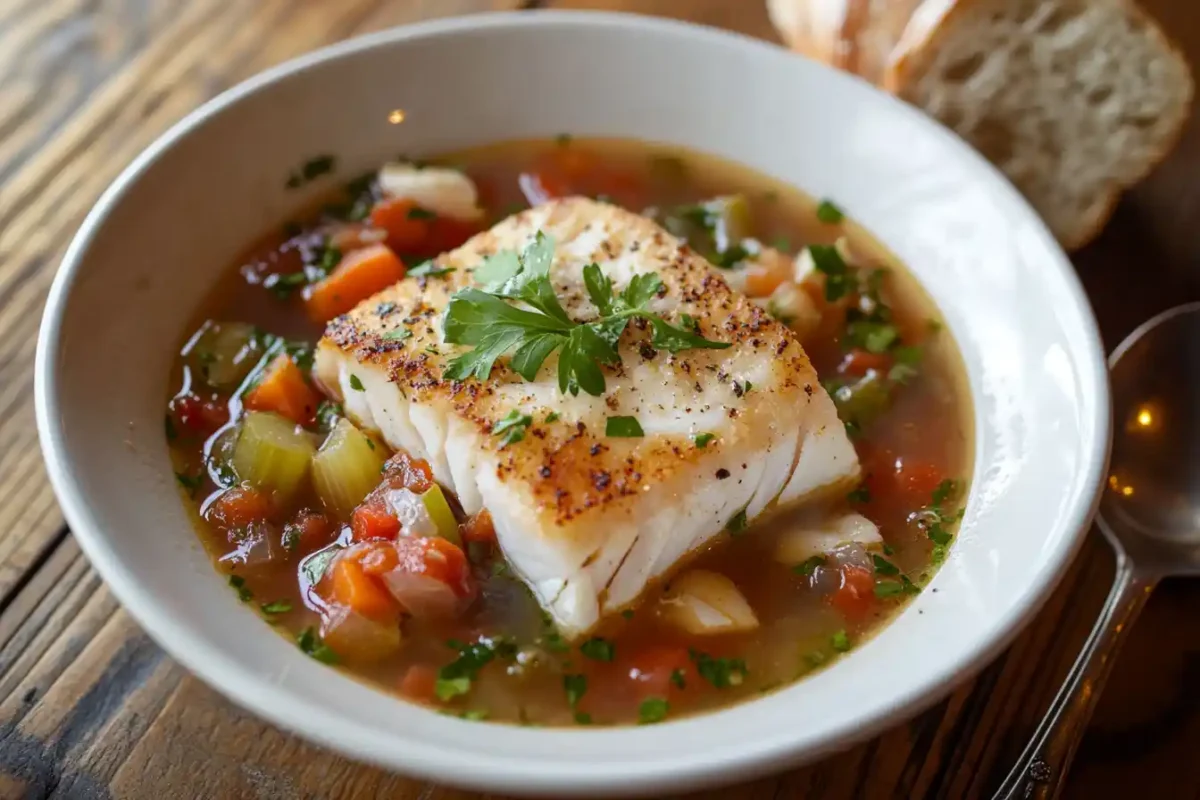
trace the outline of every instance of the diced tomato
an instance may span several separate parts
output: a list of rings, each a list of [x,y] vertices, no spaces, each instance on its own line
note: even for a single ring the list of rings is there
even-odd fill
[[[460,535],[464,542],[477,542],[489,545],[496,543],[496,534],[491,514],[485,509],[470,518],[460,526]]]
[[[366,573],[362,565],[353,558],[343,557],[335,561],[331,569],[331,595],[335,601],[372,620],[383,622],[393,622],[399,619],[401,608],[395,599],[377,578]]]
[[[400,693],[406,697],[417,702],[426,703],[434,703],[437,699],[435,690],[437,678],[437,671],[434,667],[423,664],[417,664],[410,667],[406,672],[399,686]]]
[[[571,186],[563,177],[547,170],[536,172],[522,172],[518,178],[518,183],[528,203],[532,206],[536,206],[553,199],[567,197],[574,193]]]
[[[432,470],[425,460],[413,458],[404,451],[398,451],[385,464],[383,473],[388,485],[392,488],[406,488],[417,494],[422,494],[433,486]]]
[[[846,566],[841,568],[841,587],[830,596],[830,603],[849,620],[859,620],[871,611],[876,602],[874,594],[875,581],[871,572],[864,568],[853,566]]]
[[[200,436],[208,436],[224,425],[229,421],[229,411],[225,403],[215,398],[203,401],[193,393],[176,396],[170,403],[170,411],[178,426],[191,435]]]
[[[432,257],[454,249],[460,246],[473,236],[483,230],[481,222],[464,220],[440,216],[431,221],[429,232],[423,246],[415,250],[414,254],[420,257]]]
[[[390,540],[395,538],[399,535],[401,528],[400,522],[389,510],[380,499],[370,498],[357,507],[352,514],[351,521],[352,540],[356,542],[365,542],[373,540]]]
[[[631,659],[624,671],[629,680],[633,682],[640,697],[666,697],[682,691],[677,682],[681,679],[685,688],[690,685],[698,678],[690,661],[687,651],[683,647],[664,645],[658,645],[638,652]]]
[[[273,509],[270,500],[267,496],[248,486],[237,486],[226,490],[207,507],[204,516],[208,522],[224,532],[243,529],[255,522],[266,520],[270,517]]]
[[[432,215],[427,211],[419,208],[415,201],[408,198],[385,198],[376,203],[371,212],[370,219],[373,226],[381,228],[387,232],[387,244],[393,251],[401,253],[413,253],[423,248],[430,233]]]
[[[897,456],[891,450],[882,449],[862,453],[862,461],[867,476],[866,483],[873,503],[885,509],[892,509],[906,514],[929,504],[934,490],[944,478],[942,471],[932,463],[911,457]]]
[[[310,509],[303,509],[283,528],[283,545],[289,552],[306,555],[330,544],[335,537],[336,531],[332,521],[323,514]]]
[[[866,375],[868,371],[886,372],[892,365],[892,358],[885,354],[876,354],[860,348],[854,348],[845,357],[838,368],[838,373],[860,376]]]

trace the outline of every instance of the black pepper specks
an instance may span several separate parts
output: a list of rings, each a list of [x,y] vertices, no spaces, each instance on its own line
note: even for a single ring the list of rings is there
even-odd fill
[[[716,471],[715,475],[717,479],[722,480],[729,478],[731,474],[729,470],[725,468],[721,468]]]

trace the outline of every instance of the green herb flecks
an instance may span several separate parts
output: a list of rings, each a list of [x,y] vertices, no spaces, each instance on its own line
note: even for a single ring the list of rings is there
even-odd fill
[[[438,267],[433,260],[427,260],[409,269],[405,273],[407,277],[440,277],[456,271],[453,267],[446,268]]]
[[[254,598],[253,593],[246,584],[245,579],[241,576],[233,575],[228,578],[229,585],[237,592],[239,599],[243,602],[248,602]]]
[[[406,217],[410,220],[420,221],[423,220],[432,220],[437,218],[437,214],[434,212],[419,206],[415,206],[408,210]]]
[[[748,671],[745,663],[742,659],[716,658],[708,654],[694,650],[689,650],[689,657],[695,665],[700,676],[717,688],[727,688],[741,685],[744,681]]]
[[[663,721],[667,716],[669,708],[669,704],[666,699],[657,697],[651,697],[642,701],[639,707],[638,720],[638,725],[653,724]]]
[[[496,658],[497,654],[506,652],[513,646],[506,640],[496,640],[482,639],[469,645],[454,641],[447,642],[448,646],[458,650],[459,654],[457,659],[439,670],[435,685],[435,693],[440,700],[447,701],[459,696],[467,694],[481,669]]]
[[[501,449],[524,439],[528,428],[534,422],[531,416],[514,409],[493,425],[491,432],[493,436],[500,437],[500,445]]]
[[[587,691],[588,684],[587,677],[581,674],[568,674],[563,676],[563,684],[570,707],[574,710]]]
[[[828,199],[824,199],[817,206],[816,213],[818,220],[826,224],[836,224],[841,223],[844,219],[844,214],[840,208]]]
[[[198,491],[203,485],[204,481],[204,474],[202,470],[194,475],[182,472],[176,472],[175,476],[179,485],[188,492],[190,497],[195,498]]]
[[[364,385],[356,374],[351,374],[349,377],[349,385],[352,390],[360,392],[365,391]]]
[[[388,341],[403,341],[412,337],[413,335],[412,331],[406,328],[397,328],[383,334],[381,338]]]
[[[260,608],[264,614],[273,616],[288,613],[293,609],[292,602],[285,600],[278,600],[267,602],[260,605]]]
[[[825,298],[830,302],[835,302],[853,292],[857,288],[854,276],[835,246],[827,245],[809,245],[808,250],[812,258],[815,268],[825,276]]]
[[[486,379],[500,356],[511,354],[510,367],[523,378],[533,382],[545,359],[559,351],[558,380],[560,391],[576,394],[581,390],[597,397],[605,391],[604,365],[613,366],[621,362],[615,345],[630,319],[640,317],[652,326],[652,346],[673,353],[692,348],[725,349],[728,343],[710,341],[670,324],[646,308],[662,287],[661,281],[655,273],[638,274],[620,294],[614,296],[611,283],[595,263],[584,268],[585,287],[601,318],[582,324],[569,318],[556,296],[549,275],[554,249],[552,240],[540,233],[521,255],[504,250],[487,258],[473,273],[480,288],[461,289],[451,298],[444,317],[444,338],[447,343],[472,346],[472,350],[452,359],[444,373],[448,380]]]
[[[323,154],[314,157],[303,163],[300,168],[289,175],[286,184],[287,188],[297,188],[333,171],[337,160],[331,155]]]
[[[735,514],[728,522],[725,527],[726,531],[735,536],[740,534],[745,531],[748,526],[748,522],[746,509],[742,509]]]
[[[696,447],[702,449],[706,447],[712,441],[716,438],[716,434],[705,432],[703,433],[698,433],[693,435],[693,441]]]
[[[609,662],[613,661],[615,656],[615,648],[612,642],[599,637],[594,637],[584,642],[580,647],[581,653],[586,657],[596,661]]]
[[[807,577],[813,575],[817,567],[823,566],[828,561],[825,555],[814,555],[797,565],[793,567],[793,572],[799,575]]]
[[[849,636],[845,630],[840,630],[831,635],[830,642],[831,647],[837,652],[846,652],[851,649],[852,645]]]
[[[338,654],[323,642],[314,627],[308,626],[296,638],[297,644],[301,651],[318,661],[327,664],[337,664],[340,660]]]

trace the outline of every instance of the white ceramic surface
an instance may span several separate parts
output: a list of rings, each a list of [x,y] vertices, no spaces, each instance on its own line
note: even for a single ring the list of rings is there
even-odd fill
[[[415,775],[464,786],[549,795],[674,791],[742,778],[806,761],[871,735],[942,696],[999,650],[1038,607],[1072,556],[1090,517],[1106,460],[1110,411],[1103,353],[1094,320],[1071,266],[1025,203],[995,171],[951,134],[860,82],[748,38],[681,24],[615,15],[538,13],[463,18],[408,27],[345,42],[281,66],[233,89],[185,118],[131,165],[101,199],[72,244],[51,290],[37,357],[37,421],[50,473],[71,529],[121,602],[166,650],[219,691],[269,720],[346,754]],[[934,583],[892,625],[833,668],[780,692],[721,712],[647,728],[550,730],[475,723],[442,716],[376,692],[302,655],[239,602],[202,553],[176,492],[162,427],[168,366],[198,302],[238,251],[317,192],[286,192],[282,178],[306,157],[325,151],[340,156],[340,176],[353,175],[398,152],[417,154],[561,131],[674,142],[734,159],[837,201],[911,265],[942,309],[966,359],[978,424],[975,477],[962,532]],[[407,111],[403,125],[387,123],[394,108]]]

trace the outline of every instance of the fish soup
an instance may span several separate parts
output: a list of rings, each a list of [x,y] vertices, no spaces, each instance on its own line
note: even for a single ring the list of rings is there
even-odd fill
[[[634,142],[563,138],[492,145],[425,162],[399,162],[362,177],[342,176],[333,156],[299,165],[290,183],[329,182],[327,204],[266,237],[230,270],[182,350],[171,378],[165,428],[181,492],[196,511],[198,534],[233,593],[308,655],[391,693],[467,719],[540,725],[648,724],[729,705],[800,679],[860,645],[922,591],[952,545],[970,477],[972,418],[962,363],[936,309],[910,275],[830,200],[818,201],[745,168],[686,151]],[[557,536],[570,515],[550,516],[544,530],[522,529],[505,505],[505,470],[493,471],[490,509],[475,489],[454,492],[471,457],[419,404],[434,388],[459,410],[496,391],[520,399],[475,419],[490,457],[526,452],[534,443],[563,462],[587,426],[574,418],[581,407],[610,409],[588,427],[586,457],[658,447],[678,463],[701,464],[725,454],[711,486],[654,501],[685,520],[698,497],[741,496],[735,505],[716,503],[697,546],[671,541],[675,525],[654,527],[636,504],[642,478],[593,469],[578,507],[615,531],[646,526],[572,567],[604,575],[598,584],[555,573]],[[743,409],[790,420],[778,398],[830,403],[829,417],[780,462],[762,460],[785,432],[759,425],[758,451],[728,428]],[[571,223],[586,214],[577,243],[601,220],[624,249],[563,277],[565,237],[542,229]],[[738,366],[756,359],[768,375],[787,360],[816,379],[790,389],[737,376]],[[565,504],[569,488],[550,462],[527,464],[528,480]],[[403,429],[389,423],[379,404],[410,403]],[[645,266],[643,254],[679,251],[680,261]],[[771,489],[737,491],[742,468]],[[637,377],[659,372],[676,381],[663,391]],[[694,409],[679,398],[694,383],[706,406]],[[735,330],[722,319],[728,306],[752,325]],[[813,476],[804,492],[788,492],[804,470]],[[679,266],[704,259],[703,276]],[[415,434],[424,450],[399,446]],[[498,247],[519,233],[526,244]]]

